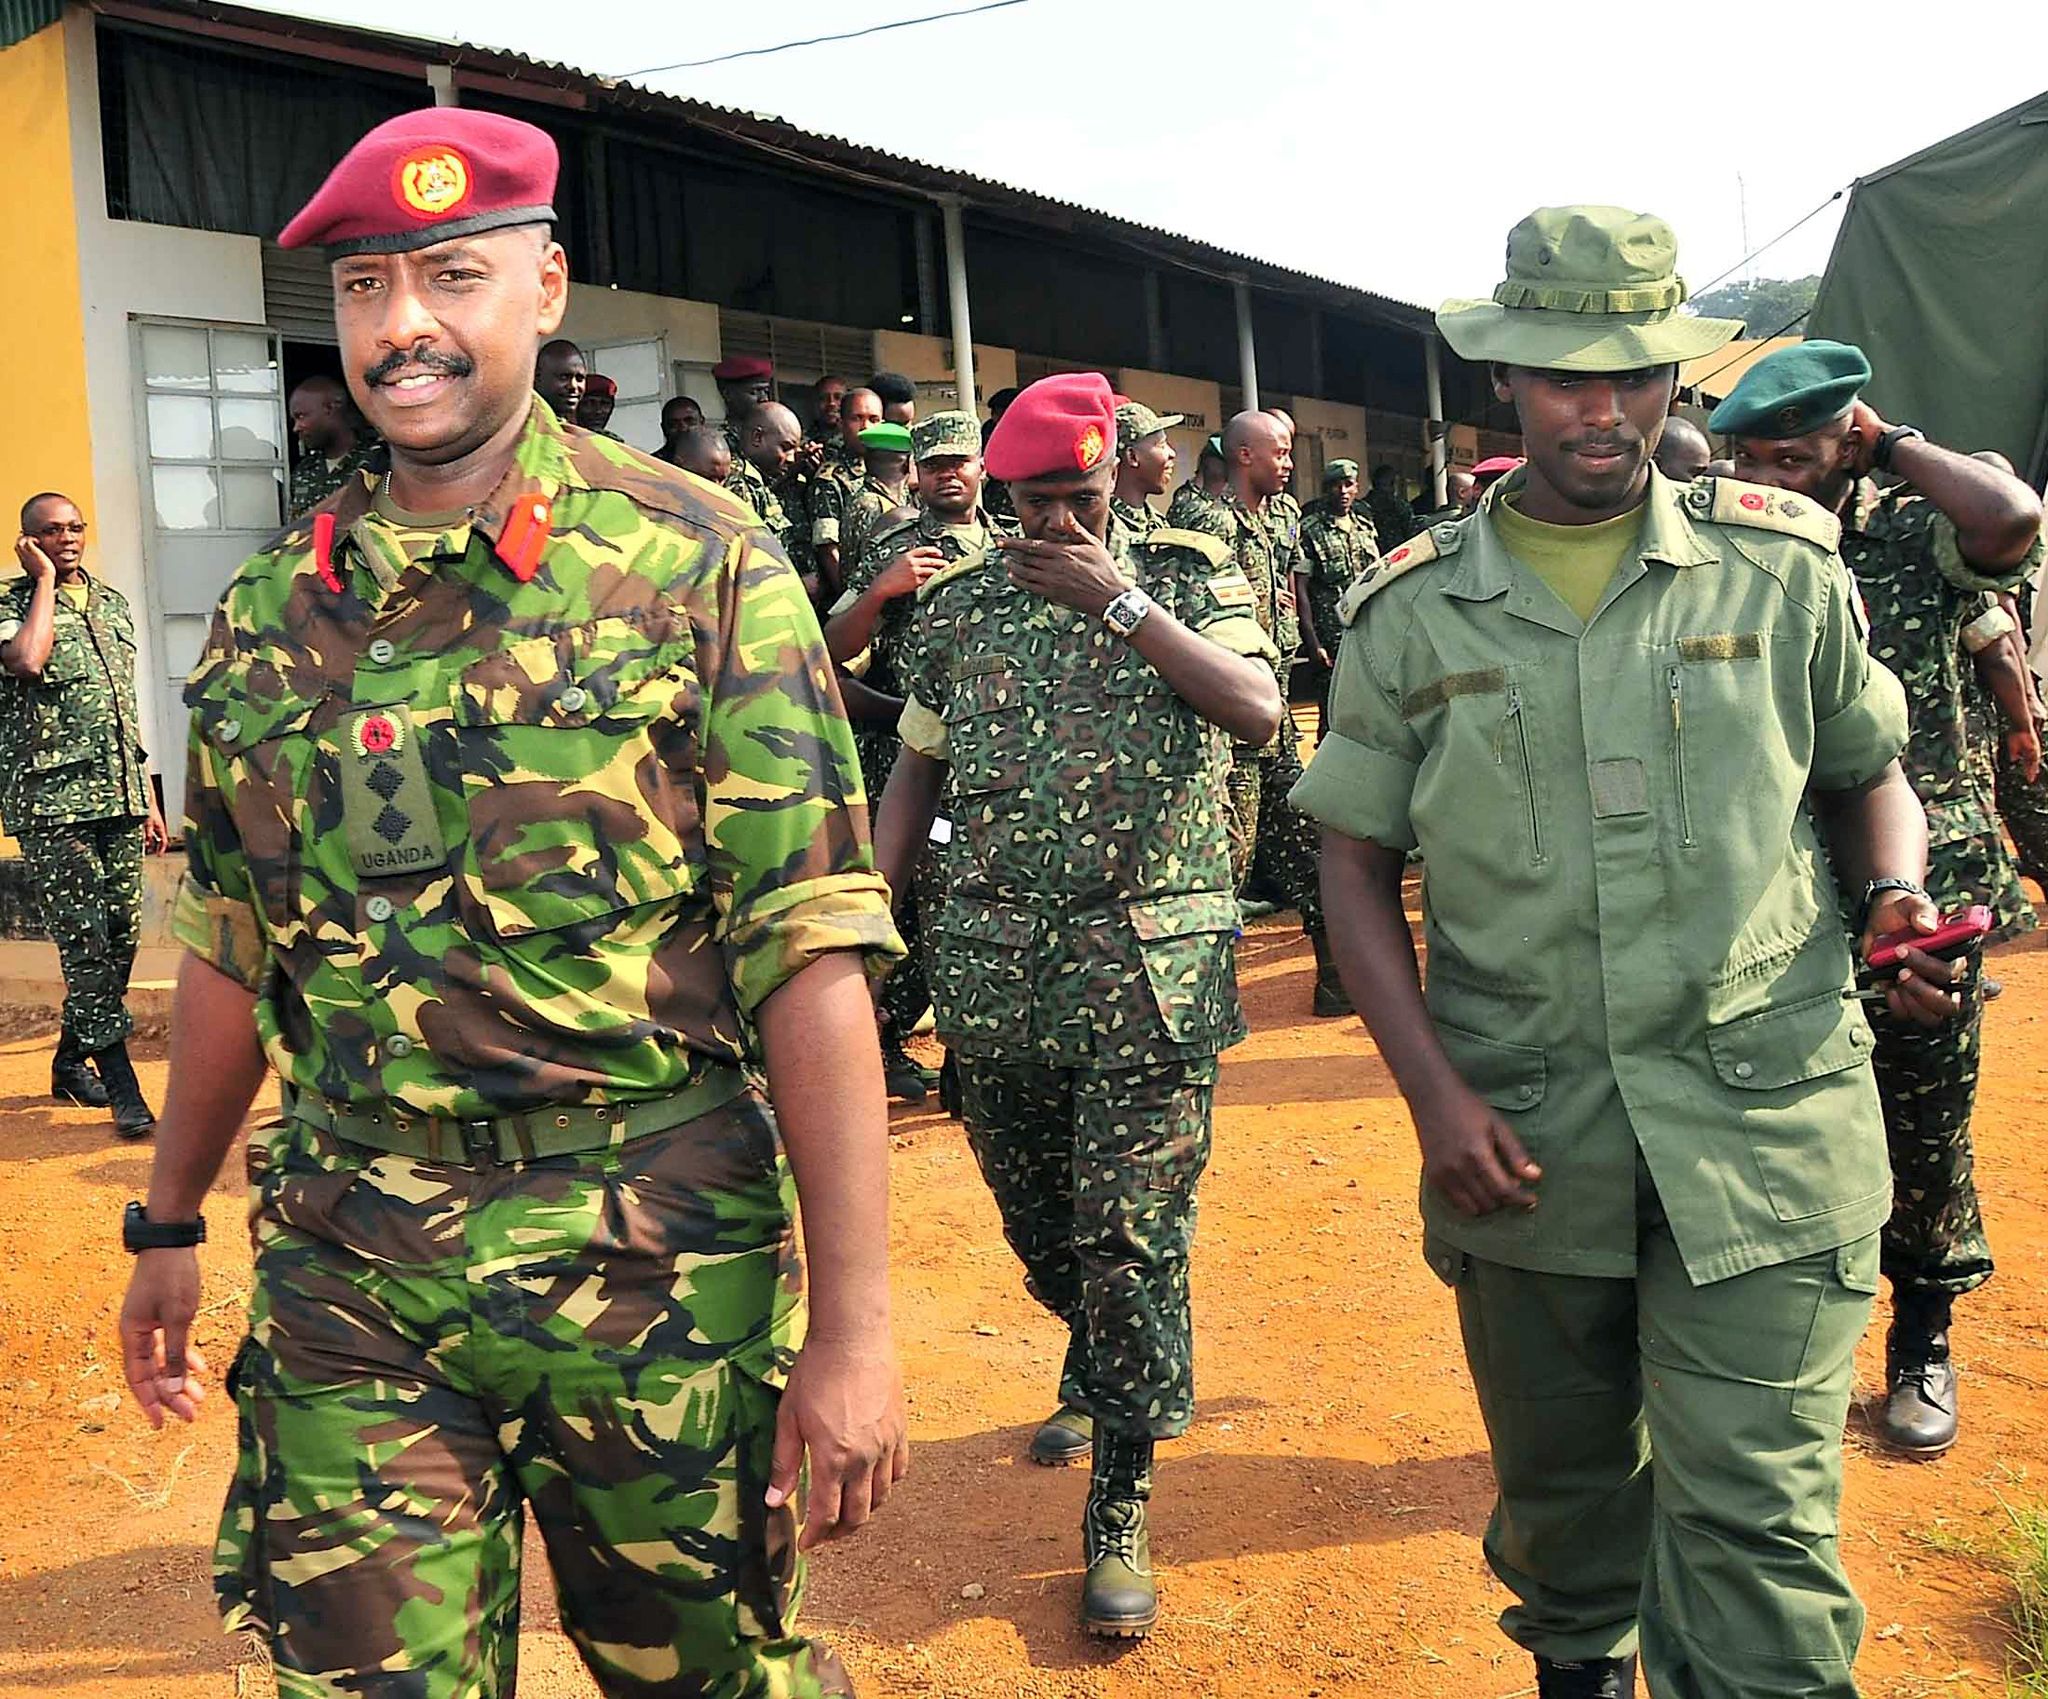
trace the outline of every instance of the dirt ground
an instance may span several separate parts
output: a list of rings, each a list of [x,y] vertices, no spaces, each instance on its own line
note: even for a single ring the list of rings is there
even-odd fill
[[[1298,931],[1277,919],[1252,928],[1240,958],[1253,1038],[1226,1059],[1195,1264],[1200,1413],[1192,1433],[1162,1451],[1153,1518],[1166,1615],[1150,1641],[1120,1652],[1085,1639],[1073,1620],[1083,1471],[1043,1472],[1020,1459],[1057,1376],[1058,1333],[1026,1297],[958,1127],[934,1112],[897,1114],[893,1263],[915,1438],[914,1473],[876,1526],[816,1562],[807,1625],[842,1649],[864,1694],[1021,1699],[1225,1695],[1500,1699],[1532,1693],[1529,1667],[1492,1626],[1504,1599],[1478,1555],[1490,1479],[1449,1301],[1419,1259],[1412,1136],[1386,1071],[1356,1023],[1309,1020],[1310,960]],[[148,1153],[115,1145],[101,1117],[46,1101],[48,1035],[8,1035],[0,1047],[0,1324],[9,1394],[0,1407],[0,1693],[203,1699],[269,1691],[254,1654],[217,1631],[205,1567],[234,1437],[225,1400],[213,1399],[197,1428],[154,1435],[122,1400],[113,1322],[126,1267],[114,1234],[121,1203],[144,1187]],[[1872,1699],[2001,1693],[2003,1585],[1998,1567],[1973,1553],[1999,1537],[2002,1500],[2048,1492],[2048,1107],[2048,955],[2037,937],[1998,954],[2007,993],[1990,1011],[1977,1143],[2000,1277],[1959,1312],[1965,1438],[1944,1462],[1917,1466],[1880,1457],[1852,1422],[1843,1543],[1871,1616],[1860,1673]],[[235,1180],[213,1200],[202,1344],[224,1366],[239,1334],[248,1267]],[[544,1565],[530,1545],[522,1692],[543,1699],[591,1692],[554,1624]],[[1861,1396],[1880,1387],[1879,1329],[1859,1359]],[[142,1073],[153,1094],[163,1088],[162,1046],[148,1045]]]

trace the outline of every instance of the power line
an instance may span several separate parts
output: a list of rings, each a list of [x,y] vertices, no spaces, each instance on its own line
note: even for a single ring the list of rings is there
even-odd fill
[[[851,40],[928,23],[966,17],[1026,3],[1026,0],[985,0],[985,3],[945,12],[898,20],[854,30],[802,39],[695,60],[655,66],[623,73],[621,78],[639,78],[685,69],[699,68],[813,46]]]
[[[1843,197],[1847,190],[1838,188],[1820,204],[1768,241],[1736,261],[1734,265],[1702,287],[1688,291],[1693,298],[1704,295],[1734,275],[1760,255],[1784,240]]]

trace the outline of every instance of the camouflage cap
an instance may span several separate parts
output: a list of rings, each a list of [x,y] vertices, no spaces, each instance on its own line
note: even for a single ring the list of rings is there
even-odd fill
[[[1336,458],[1325,462],[1322,473],[1322,482],[1326,484],[1354,479],[1359,476],[1359,467],[1356,461],[1344,458]]]
[[[941,457],[980,456],[983,447],[979,421],[971,413],[953,410],[937,412],[916,420],[910,428],[911,450],[917,461]]]
[[[1118,452],[1122,453],[1147,437],[1184,422],[1184,415],[1159,415],[1142,403],[1126,400],[1118,404],[1115,411],[1118,439]]]
[[[1516,225],[1508,237],[1507,276],[1487,301],[1451,300],[1438,309],[1435,320],[1453,350],[1467,360],[1579,372],[1615,372],[1677,363],[1715,351],[1744,329],[1741,321],[1709,319],[1679,312],[1688,290],[1676,271],[1676,238],[1663,219],[1611,207],[1540,208]]]

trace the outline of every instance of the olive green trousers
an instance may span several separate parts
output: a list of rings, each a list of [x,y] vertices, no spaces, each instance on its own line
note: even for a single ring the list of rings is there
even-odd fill
[[[1866,1325],[1878,1279],[1878,1236],[1704,1286],[1691,1285],[1661,1212],[1645,1222],[1634,1280],[1547,1275],[1433,1249],[1432,1266],[1451,1268],[1466,1350],[1489,1435],[1499,1495],[1484,1541],[1489,1564],[1519,1601],[1502,1615],[1503,1632],[1533,1654],[1564,1662],[1639,1651],[1648,1688],[1662,1699],[1850,1699],[1863,1618],[1837,1554],[1843,1430],[1852,1384],[1854,1347]]]

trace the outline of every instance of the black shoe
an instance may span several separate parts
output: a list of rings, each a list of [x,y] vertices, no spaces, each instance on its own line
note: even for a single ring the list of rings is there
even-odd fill
[[[1156,1623],[1158,1612],[1156,1584],[1151,1564],[1147,1520],[1153,1446],[1151,1439],[1106,1432],[1098,1436],[1083,1529],[1085,1570],[1080,1611],[1084,1630],[1099,1637],[1142,1639]]]
[[[1900,1293],[1896,1298],[1893,1324],[1887,1337],[1887,1396],[1877,1428],[1884,1447],[1900,1455],[1923,1459],[1937,1458],[1953,1446],[1957,1437],[1959,1413],[1957,1380],[1949,1352],[1948,1331],[1950,1301],[1946,1294]]]
[[[111,1101],[106,1085],[88,1064],[86,1053],[73,1035],[67,1030],[62,1033],[52,1064],[51,1094],[55,1099],[91,1108],[107,1108]]]
[[[884,1039],[882,1049],[886,1089],[890,1097],[908,1102],[923,1102],[937,1080],[937,1075],[924,1067],[911,1057],[900,1040]]]
[[[132,1140],[147,1136],[156,1125],[156,1117],[144,1098],[124,1042],[117,1042],[93,1053],[92,1059],[108,1091],[117,1137]]]
[[[959,1063],[956,1054],[948,1048],[945,1052],[938,1077],[937,1093],[943,1113],[956,1120],[963,1119],[963,1097]]]
[[[1084,1412],[1064,1404],[1039,1427],[1030,1443],[1027,1454],[1032,1462],[1049,1467],[1062,1467],[1088,1460],[1094,1445],[1092,1418]]]
[[[1329,1018],[1348,1016],[1355,1013],[1353,1002],[1342,983],[1325,934],[1310,934],[1316,965],[1316,976],[1312,1000],[1312,1014],[1317,1017]]]
[[[1633,1699],[1636,1689],[1636,1657],[1630,1656],[1565,1662],[1536,1658],[1538,1699]]]

